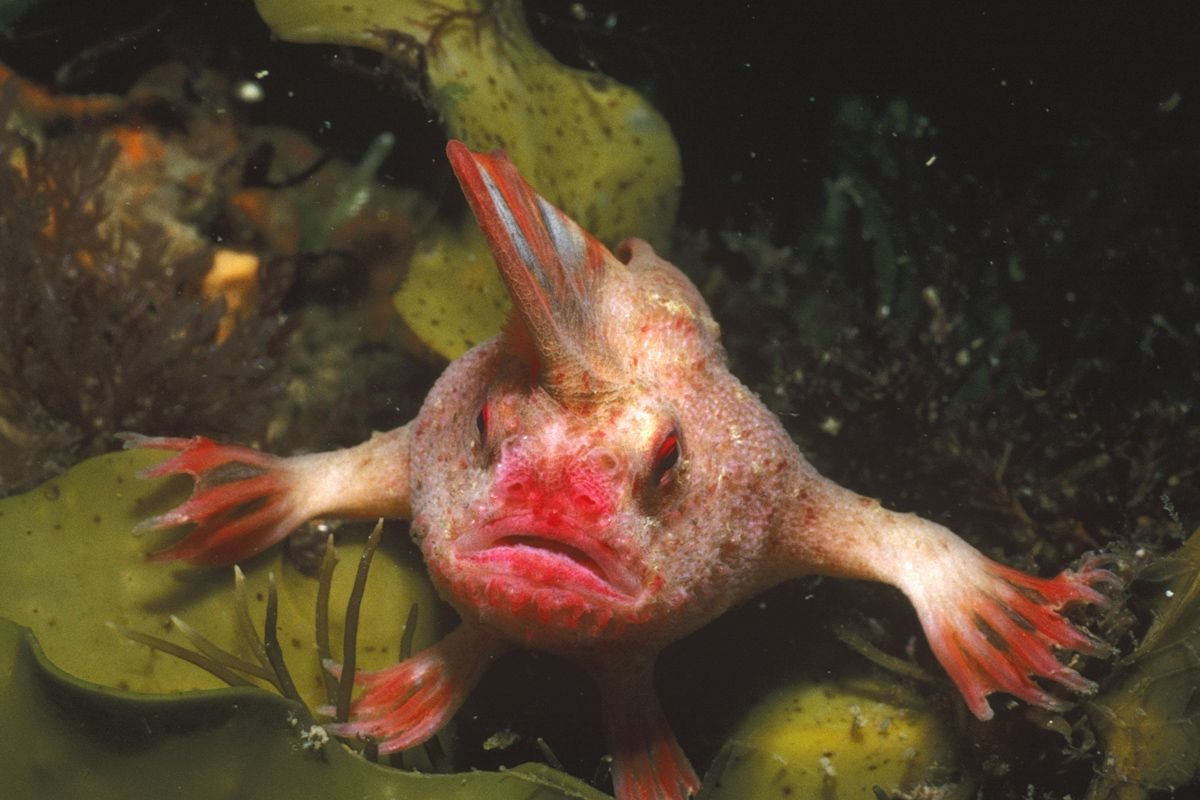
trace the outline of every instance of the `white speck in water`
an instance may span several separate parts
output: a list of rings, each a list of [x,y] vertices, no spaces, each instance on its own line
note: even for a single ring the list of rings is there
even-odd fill
[[[265,92],[262,86],[257,81],[245,80],[237,84],[235,88],[235,95],[242,103],[254,103],[261,102],[265,97]]]

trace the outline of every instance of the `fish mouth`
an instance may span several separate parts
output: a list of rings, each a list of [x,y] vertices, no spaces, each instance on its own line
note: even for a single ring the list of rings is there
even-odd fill
[[[565,590],[607,601],[636,601],[643,592],[644,586],[634,569],[612,547],[586,532],[565,527],[550,528],[530,520],[504,519],[492,522],[459,537],[454,546],[457,557],[492,576],[499,576],[535,589]]]

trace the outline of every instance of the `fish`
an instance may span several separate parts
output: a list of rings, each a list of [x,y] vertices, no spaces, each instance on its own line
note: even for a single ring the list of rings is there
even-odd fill
[[[895,511],[824,478],[807,462],[774,413],[730,372],[710,308],[689,278],[642,240],[629,237],[612,251],[532,188],[502,151],[481,154],[452,139],[446,155],[490,248],[514,307],[502,332],[448,364],[412,421],[347,449],[282,457],[205,438],[133,437],[126,445],[175,451],[149,475],[188,474],[196,481],[190,498],[141,526],[155,530],[189,524],[187,535],[149,558],[205,565],[234,563],[259,553],[314,518],[406,518],[435,588],[460,616],[459,625],[434,645],[382,670],[360,673],[349,719],[326,726],[338,736],[373,738],[382,754],[417,746],[447,724],[493,661],[514,646],[558,654],[579,662],[598,684],[617,800],[683,800],[699,791],[700,779],[680,746],[654,691],[654,660],[663,648],[776,584],[809,574],[874,581],[896,586],[912,604],[932,651],[976,718],[991,718],[988,695],[1001,691],[1044,709],[1063,709],[1067,701],[1038,681],[1084,695],[1097,686],[1063,661],[1057,651],[1104,656],[1109,647],[1064,614],[1073,605],[1111,603],[1104,589],[1120,583],[1096,555],[1047,579],[999,564],[935,521]]]

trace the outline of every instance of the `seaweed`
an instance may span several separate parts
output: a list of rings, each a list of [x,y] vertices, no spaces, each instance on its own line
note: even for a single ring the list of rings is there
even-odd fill
[[[1165,550],[1183,538],[1162,497],[1185,519],[1200,514],[1192,451],[1200,443],[1193,397],[1200,370],[1200,333],[1192,323],[1198,287],[1181,244],[1155,214],[1168,203],[1161,177],[1172,169],[1172,153],[1129,156],[1137,143],[1073,140],[1052,166],[1016,188],[990,185],[938,165],[938,128],[902,100],[877,107],[849,97],[830,132],[824,195],[807,210],[800,236],[784,236],[766,219],[757,230],[724,233],[719,242],[691,245],[722,266],[697,279],[713,302],[734,367],[755,386],[822,470],[861,489],[942,519],[999,552],[1033,552],[1034,562],[1057,563],[1136,532],[1140,542]],[[878,457],[879,431],[887,431],[889,458]],[[823,460],[836,441],[836,458]]]
[[[0,769],[7,798],[84,797],[102,799],[169,795],[178,798],[326,798],[334,795],[367,798],[421,797],[431,800],[533,800],[603,800],[604,794],[569,776],[538,764],[523,764],[504,771],[433,775],[382,769],[361,759],[327,738],[301,705],[256,689],[229,689],[158,697],[100,687],[67,674],[46,658],[32,632],[0,617],[0,714],[11,734],[0,738]]]
[[[1094,727],[1106,751],[1104,763],[1088,791],[1088,800],[1139,800],[1150,797],[1153,790],[1171,790],[1194,780],[1200,768],[1200,705],[1196,702],[1200,673],[1200,529],[1196,530],[1179,549],[1150,563],[1139,577],[1155,590],[1151,607],[1152,622],[1136,648],[1118,663],[1108,689],[1088,704]]]
[[[524,20],[523,4],[514,0],[454,0],[447,2],[404,0],[387,5],[331,6],[324,2],[261,0],[255,6],[277,36],[289,41],[332,43],[370,48],[386,56],[389,77],[398,77],[441,117],[448,134],[481,151],[501,147],[544,194],[610,247],[628,235],[644,237],[662,251],[669,245],[676,215],[682,170],[678,148],[667,122],[640,93],[596,72],[569,68],[558,61],[534,40]],[[470,219],[449,225],[443,219],[427,227],[407,263],[406,279],[394,296],[395,308],[417,338],[439,355],[452,359],[499,332],[510,305],[481,234]]]
[[[32,491],[0,501],[0,615],[32,629],[51,660],[74,675],[97,684],[159,694],[227,684],[190,664],[133,644],[110,629],[109,624],[189,644],[191,637],[180,639],[176,619],[183,619],[213,645],[236,656],[237,662],[256,665],[240,676],[269,689],[276,673],[263,632],[273,574],[278,598],[274,627],[279,650],[287,653],[287,669],[305,703],[312,708],[330,701],[320,657],[334,655],[314,641],[314,608],[331,607],[338,611],[350,605],[353,571],[328,569],[323,599],[318,600],[320,583],[299,568],[282,548],[242,564],[246,580],[230,582],[226,570],[183,570],[144,558],[172,538],[171,534],[130,533],[139,519],[178,503],[188,488],[172,478],[144,480],[135,476],[163,459],[158,451],[121,451],[88,460]],[[422,649],[443,635],[439,608],[416,549],[402,536],[386,536],[372,562],[372,592],[360,611],[356,645],[358,666],[371,671],[394,663],[401,641],[412,637],[417,625],[406,628],[402,610],[419,604],[423,611],[416,636],[407,646]],[[334,548],[340,561],[358,561],[367,532],[348,524],[338,535]],[[336,613],[325,617],[324,637],[342,641],[344,618]]]
[[[148,433],[187,430],[216,431],[248,440],[261,434],[281,383],[276,350],[284,327],[276,317],[280,292],[265,287],[256,313],[244,315],[230,336],[221,341],[217,333],[225,311],[223,300],[205,301],[201,282],[213,260],[214,246],[176,247],[163,224],[143,218],[133,220],[111,213],[108,190],[120,146],[110,137],[79,131],[48,139],[41,148],[11,132],[0,137],[0,192],[6,208],[0,224],[0,450],[0,496],[31,486],[84,457],[110,449],[115,431],[134,429]]]
[[[796,679],[774,688],[747,711],[725,741],[706,777],[700,796],[703,800],[836,797],[841,798],[867,798],[874,793],[910,791],[905,796],[963,800],[973,796],[974,780],[958,771],[951,725],[922,696],[888,680],[860,674],[845,674],[826,680]]]
[[[898,507],[940,520],[993,556],[1031,570],[1046,569],[1101,548],[1116,554],[1115,568],[1130,579],[1148,555],[1175,547],[1200,511],[1194,452],[1200,441],[1195,394],[1200,372],[1200,329],[1195,324],[1195,268],[1165,215],[1174,213],[1163,177],[1181,157],[1172,151],[1148,153],[1133,142],[1076,139],[1064,145],[1061,157],[1022,184],[987,184],[939,165],[937,126],[901,100],[878,106],[848,98],[829,136],[826,180],[792,235],[768,217],[755,229],[693,239],[683,263],[705,260],[720,266],[694,276],[712,302],[735,371],[760,393],[823,473]],[[1002,718],[985,728],[962,722],[963,735],[976,742],[974,772],[987,777],[989,795],[1019,796],[1027,785],[1053,795],[1079,791],[1101,760],[1092,721],[1080,708],[1063,717],[1036,720],[1047,732],[1030,732]],[[834,628],[857,616],[872,620],[871,637],[854,639],[855,650],[873,657],[903,649],[913,621],[887,608],[876,589],[836,589]],[[1113,608],[1086,612],[1087,625],[1110,641],[1129,647],[1140,622],[1118,603]],[[917,647],[915,660],[927,664],[928,654]],[[1092,673],[1104,685],[1107,667]]]

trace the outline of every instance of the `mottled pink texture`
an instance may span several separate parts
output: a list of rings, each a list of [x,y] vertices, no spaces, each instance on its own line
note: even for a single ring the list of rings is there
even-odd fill
[[[1000,689],[1047,707],[1061,702],[1029,679],[1038,675],[1080,692],[1093,687],[1056,658],[1050,647],[1093,652],[1099,646],[1057,613],[1064,606],[1103,600],[1089,585],[1114,580],[1095,566],[1044,581],[992,562],[943,527],[913,515],[894,513],[821,477],[805,460],[773,414],[728,371],[710,310],[688,279],[639,239],[625,241],[615,256],[532,191],[503,156],[476,154],[453,142],[447,150],[514,299],[515,312],[505,333],[449,364],[412,423],[348,450],[287,459],[252,459],[254,486],[221,489],[229,498],[262,492],[261,514],[271,522],[255,533],[203,483],[205,472],[226,461],[247,461],[246,451],[201,440],[150,440],[142,443],[181,451],[159,472],[186,471],[199,478],[197,497],[155,523],[197,522],[197,530],[166,554],[203,562],[243,558],[287,534],[285,527],[316,515],[409,516],[434,584],[463,620],[447,642],[366,679],[352,721],[335,727],[340,735],[373,735],[385,750],[418,744],[450,717],[490,660],[512,643],[575,657],[593,672],[601,688],[618,798],[683,798],[699,786],[654,697],[653,658],[661,648],[777,582],[812,573],[890,582],[911,598],[935,652],[977,716],[989,717],[986,694]]]

